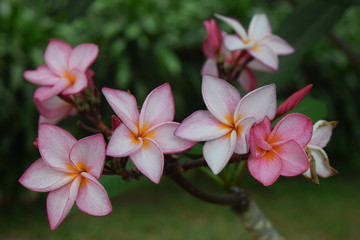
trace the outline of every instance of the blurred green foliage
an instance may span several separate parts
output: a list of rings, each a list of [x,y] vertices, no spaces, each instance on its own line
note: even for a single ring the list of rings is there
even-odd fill
[[[50,38],[62,39],[73,46],[86,42],[97,43],[100,48],[99,57],[93,65],[95,84],[100,88],[104,86],[125,90],[129,89],[137,98],[139,105],[153,88],[165,82],[170,82],[174,94],[176,106],[176,120],[180,121],[195,110],[205,108],[200,93],[200,70],[205,59],[201,50],[201,44],[206,34],[201,23],[213,17],[214,12],[240,19],[246,27],[253,13],[264,12],[268,15],[274,31],[292,43],[298,50],[293,56],[281,57],[280,72],[273,74],[259,74],[261,85],[273,81],[279,85],[278,99],[284,99],[294,91],[310,83],[315,83],[309,98],[297,109],[310,115],[314,121],[324,118],[328,120],[340,120],[340,124],[336,130],[332,141],[327,149],[333,166],[340,169],[359,169],[360,164],[356,161],[360,156],[359,150],[360,126],[356,121],[360,115],[357,103],[360,88],[359,67],[355,60],[359,59],[360,43],[360,20],[359,7],[349,5],[357,1],[315,0],[302,1],[299,6],[293,7],[292,1],[276,0],[269,1],[251,0],[234,1],[230,0],[184,0],[180,1],[162,0],[80,0],[76,1],[36,0],[31,1],[11,0],[1,0],[0,5],[0,115],[1,132],[0,153],[0,200],[10,201],[16,197],[21,188],[17,181],[22,172],[39,156],[32,143],[36,137],[38,113],[31,99],[36,86],[24,80],[22,75],[25,70],[32,69],[44,63],[43,54]],[[110,123],[111,109],[104,103],[105,122]],[[335,39],[327,36],[330,31],[347,43],[345,48]],[[73,118],[60,124],[67,129],[73,128]],[[354,54],[355,58],[351,58],[347,50]]]

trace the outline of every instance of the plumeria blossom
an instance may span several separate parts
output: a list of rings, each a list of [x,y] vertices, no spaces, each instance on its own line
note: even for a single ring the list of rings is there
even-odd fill
[[[98,54],[98,46],[94,44],[88,43],[81,44],[73,48],[68,44],[60,40],[52,39],[48,45],[44,56],[46,64],[40,66],[34,70],[25,71],[24,78],[31,82],[43,86],[39,88],[34,97],[40,101],[44,101],[59,94],[70,95],[81,92],[88,84],[88,80],[86,74],[87,69],[95,60]]]
[[[286,55],[294,52],[294,49],[284,40],[277,36],[272,34],[272,30],[267,17],[265,14],[255,14],[251,20],[248,31],[246,31],[240,22],[232,18],[216,14],[216,17],[222,20],[232,27],[237,35],[229,35],[224,39],[224,43],[227,48],[232,51],[235,50],[247,50],[250,55],[263,64],[276,71],[278,67],[278,55]]]
[[[207,32],[208,36],[203,42],[202,48],[204,53],[208,58],[216,60],[219,58],[221,49],[223,46],[223,34],[219,28],[215,20],[213,19],[212,19],[208,21],[204,21],[203,24]]]
[[[309,143],[305,149],[308,155],[310,163],[310,167],[303,175],[311,180],[317,184],[319,184],[319,181],[317,175],[324,178],[332,176],[338,173],[332,166],[331,168],[328,157],[326,153],[323,149],[327,144],[331,138],[332,132],[337,123],[336,121],[328,122],[324,120],[319,120],[314,124],[313,129],[313,134],[311,139]]]
[[[161,177],[163,172],[164,158],[164,154],[181,152],[193,146],[194,142],[184,140],[174,136],[174,132],[180,123],[173,122],[175,111],[175,107],[170,85],[166,83],[154,89],[147,97],[139,114],[137,101],[133,95],[127,92],[103,87],[102,91],[105,97],[114,111],[120,119],[121,123],[115,130],[109,142],[107,149],[107,155],[114,157],[124,157],[129,156],[136,167],[146,176],[155,183],[159,183]]]
[[[263,121],[253,126],[250,132],[250,149],[251,153],[248,159],[248,167],[249,171],[253,177],[266,186],[274,183],[280,175],[283,176],[295,176],[304,173],[309,167],[309,162],[304,149],[311,139],[312,133],[312,126],[311,119],[300,113],[294,113],[286,115],[271,131],[271,122],[266,116]]]
[[[103,216],[109,214],[112,210],[111,203],[105,190],[98,180],[102,173],[105,161],[105,143],[102,135],[98,134],[83,138],[77,141],[72,135],[63,129],[47,123],[43,123],[39,125],[39,134],[37,142],[41,157],[29,167],[19,180],[22,185],[31,190],[41,192],[50,192],[47,198],[47,210],[50,226],[52,230],[56,229],[68,214],[70,210],[75,202],[80,210],[88,214],[96,216]]]
[[[247,138],[250,128],[254,122],[259,122],[266,116],[271,119],[275,116],[276,108],[276,98],[275,85],[273,84],[259,88],[249,93],[242,98],[239,92],[234,86],[219,78],[204,74],[202,84],[202,93],[205,104],[208,110],[200,110],[195,112],[184,120],[176,131],[175,135],[184,139],[192,141],[206,141],[203,148],[203,155],[211,170],[217,175],[225,166],[234,152],[238,154],[244,154],[248,152],[249,147]]]

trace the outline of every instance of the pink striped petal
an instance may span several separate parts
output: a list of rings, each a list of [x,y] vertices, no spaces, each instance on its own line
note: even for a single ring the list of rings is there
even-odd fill
[[[84,171],[84,170],[92,175],[96,178],[99,179],[103,170],[105,162],[105,142],[102,134],[97,134],[95,135],[89,136],[81,139],[75,143],[71,150],[70,155],[70,159],[75,166],[76,166],[79,171]]]
[[[282,167],[282,162],[280,158],[276,153],[272,151],[268,151],[266,154],[261,157],[257,158],[252,154],[249,156],[248,161],[248,168],[251,175],[260,182],[264,185],[267,186],[272,184],[277,180],[280,175],[280,174]]]
[[[223,16],[219,14],[215,14],[216,17],[221,20],[228,24],[231,28],[233,28],[235,32],[239,34],[239,35],[242,39],[246,39],[247,38],[247,34],[246,31],[239,21],[238,21],[235,19],[229,17]]]
[[[249,48],[249,45],[245,44],[238,36],[232,35],[227,35],[224,40],[224,43],[227,49],[231,50],[230,51],[246,49]]]
[[[177,129],[180,124],[178,123],[173,122],[169,122],[156,126],[157,127],[151,129],[144,137],[149,138],[155,141],[160,148],[161,150],[164,154],[168,154],[180,152],[184,151],[189,148],[193,146],[196,142],[184,140],[174,135],[175,130]]]
[[[74,77],[74,79],[67,79],[68,83],[68,85],[66,89],[63,92],[64,95],[71,95],[76,94],[80,92],[86,88],[88,83],[88,80],[84,72],[79,71],[81,70],[76,69],[72,69],[68,74]]]
[[[304,148],[309,142],[311,138],[312,134],[312,126],[311,119],[304,115],[299,113],[291,113],[286,116],[281,120],[277,124],[274,128],[269,138],[269,142],[272,142],[272,145],[277,145],[290,140],[295,140],[300,146]]]
[[[51,39],[49,44],[48,45],[44,55],[45,61],[48,67],[55,73],[60,76],[68,69],[68,62],[72,49],[70,45],[65,42],[59,40],[53,39]]]
[[[169,83],[165,83],[155,89],[149,94],[145,100],[140,113],[140,122],[139,126],[142,131],[145,131],[150,128],[161,123],[167,122],[171,122],[174,118],[175,112],[175,108],[173,96],[171,90]]]
[[[310,149],[310,153],[313,158],[315,162],[315,164],[316,174],[324,178],[326,178],[337,174],[339,172],[332,167],[331,166],[327,155],[325,151],[322,149],[318,147],[309,145],[308,148]]]
[[[245,91],[249,92],[255,89],[257,84],[257,81],[256,76],[252,69],[246,67],[241,73],[238,79],[237,80]]]
[[[249,93],[242,98],[239,104],[236,109],[234,116],[235,120],[244,117],[254,117],[257,123],[263,120],[266,115],[269,119],[273,119],[275,115],[277,106],[275,84],[271,84],[259,88]]]
[[[134,96],[128,92],[107,88],[102,88],[102,91],[106,99],[114,111],[123,123],[136,135],[138,134],[138,128],[139,114],[137,102]]]
[[[106,155],[114,157],[123,157],[128,156],[135,151],[137,151],[142,145],[142,139],[140,138],[136,138],[136,136],[127,128],[125,124],[121,124],[120,126],[116,128],[111,137],[107,147],[106,154]]]
[[[337,123],[338,122],[332,121],[334,122],[329,122],[322,120],[320,120],[316,122],[313,127],[313,133],[310,143],[309,141],[309,145],[313,145],[318,147],[323,148],[326,146],[330,139],[332,135],[333,128],[336,127]]]
[[[52,85],[56,83],[59,79],[59,76],[55,74],[45,65],[41,65],[34,70],[29,70],[24,72],[24,78],[29,81],[35,84],[42,85]]]
[[[208,165],[213,172],[214,174],[218,174],[226,165],[230,159],[234,152],[236,143],[236,133],[237,132],[233,131],[222,137],[212,140],[205,142],[203,149],[203,155]]]
[[[240,154],[246,154],[249,150],[248,137],[249,139],[249,132],[251,127],[254,123],[255,122],[255,118],[251,117],[247,118],[244,118],[239,121],[238,122],[236,125],[237,131],[236,144],[235,149],[235,153]]]
[[[231,131],[231,128],[218,121],[209,111],[200,110],[195,112],[191,115],[185,119],[183,121],[175,132],[174,134],[179,137],[187,140],[194,141],[205,141],[214,139],[222,136],[226,134]]]
[[[73,182],[66,185],[56,190],[50,192],[47,198],[47,212],[51,230],[53,230],[57,228],[65,218],[68,214],[72,207],[76,199],[81,179],[80,175],[79,177],[75,178]]]
[[[273,148],[273,152],[274,150],[282,160],[282,168],[280,174],[280,175],[285,176],[295,176],[304,173],[310,167],[308,158],[306,152],[305,154],[304,148],[299,145],[298,143],[293,140],[284,143]]]
[[[276,54],[267,46],[263,44],[261,44],[254,48],[248,50],[250,54],[251,55],[257,60],[261,62],[263,64],[274,70],[274,71],[278,69],[278,58]]]
[[[290,111],[298,105],[301,101],[307,94],[311,89],[313,86],[313,84],[310,84],[305,87],[299,90],[294,93],[289,97],[278,107],[275,118],[279,117]]]
[[[90,215],[97,216],[104,216],[108,214],[112,211],[112,207],[107,193],[103,186],[96,180],[92,175],[82,171],[81,176],[83,177],[80,186],[78,194],[76,199],[76,203],[79,209],[84,212]]]
[[[272,30],[267,17],[265,14],[255,14],[251,20],[249,27],[249,36],[252,40],[257,41],[261,40],[262,39],[266,36],[270,34]]]
[[[271,35],[266,36],[263,40],[262,43],[266,45],[277,55],[287,55],[292,53],[295,51],[293,47],[289,45],[286,41],[279,37],[271,34]]]
[[[233,124],[232,121],[236,106],[237,106],[241,99],[239,91],[233,86],[225,81],[219,78],[209,75],[204,75],[202,83],[202,93],[205,104],[210,112],[220,121],[226,124]]]
[[[69,174],[55,170],[47,165],[44,161],[40,158],[31,165],[24,173],[20,178],[19,181],[23,186],[33,191],[42,192],[47,192],[61,187],[70,182],[73,178]]]
[[[73,49],[69,58],[69,69],[71,69],[76,68],[83,72],[85,72],[88,68],[95,60],[98,54],[99,50],[97,45],[89,43],[85,43],[77,46]]]
[[[76,142],[76,140],[70,133],[63,129],[54,125],[49,124],[45,123],[39,124],[38,142],[39,150],[41,155],[43,159],[50,167],[63,171],[67,172],[71,172],[67,167],[70,162],[69,159],[70,150]]]
[[[34,95],[34,99],[35,99],[38,101],[45,101],[50,99],[51,98],[56,96],[62,92],[67,86],[67,80],[62,78],[63,79],[59,79],[59,80],[55,85],[51,86],[46,86],[40,87],[35,91]]]
[[[201,75],[212,75],[216,77],[218,77],[218,70],[217,65],[215,60],[208,58],[204,64],[201,71]]]
[[[163,172],[164,160],[164,156],[160,148],[153,140],[149,139],[144,139],[144,142],[141,148],[137,151],[131,154],[130,157],[135,166],[147,177],[153,182],[157,184],[159,183]]]

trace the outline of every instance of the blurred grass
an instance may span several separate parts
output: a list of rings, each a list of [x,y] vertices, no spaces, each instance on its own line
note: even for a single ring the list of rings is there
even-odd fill
[[[154,240],[171,239],[175,240],[190,239],[201,240],[224,239],[228,240],[245,239],[250,239],[237,217],[226,207],[204,203],[179,190],[175,184],[164,178],[159,186],[143,180],[136,186],[117,197],[113,201],[113,212],[105,217],[93,217],[79,212],[67,217],[57,230],[51,232],[48,226],[44,200],[41,205],[29,205],[25,208],[14,210],[6,215],[2,214],[0,222],[0,239],[4,240],[61,239],[123,239],[130,240],[135,239]],[[319,187],[301,177],[291,178],[281,178],[273,185],[269,187],[263,186],[251,178],[247,178],[246,184],[249,188],[251,196],[255,199],[259,206],[281,233],[289,239],[294,240],[357,240],[360,233],[359,207],[360,195],[358,188],[359,177],[339,175],[330,179],[322,179]],[[199,176],[190,176],[199,183],[204,180]],[[202,184],[209,192],[213,188],[206,184]]]

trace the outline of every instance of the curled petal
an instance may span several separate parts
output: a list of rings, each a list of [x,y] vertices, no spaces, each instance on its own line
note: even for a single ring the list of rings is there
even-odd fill
[[[71,149],[76,142],[76,140],[70,133],[63,129],[54,125],[49,124],[45,123],[41,123],[39,126],[38,141],[39,150],[43,160],[51,167],[62,171],[69,172],[73,172],[66,167],[69,163],[69,156]]]
[[[123,157],[128,156],[135,151],[136,151],[141,147],[142,143],[142,139],[140,138],[136,138],[134,134],[127,128],[125,124],[121,124],[120,126],[116,128],[111,137],[107,147],[106,153],[108,156],[117,157]]]
[[[204,101],[209,111],[220,121],[226,124],[232,124],[233,119],[233,115],[235,111],[235,109],[239,102],[241,97],[239,91],[235,87],[223,80],[219,78],[209,75],[204,75],[202,83],[202,93]]]
[[[70,115],[72,115],[76,114],[76,109],[71,104],[66,102],[59,97],[55,96],[45,101],[39,101],[39,100],[35,98],[34,100],[37,108],[41,115],[46,118],[51,119],[58,119],[60,120]]]
[[[249,27],[249,37],[254,40],[257,41],[258,41],[262,39],[266,36],[270,34],[272,30],[267,17],[265,14],[255,14],[251,20]]]
[[[19,181],[23,186],[31,190],[39,192],[47,192],[61,187],[70,182],[73,178],[68,174],[54,169],[48,166],[42,159],[39,159],[33,163],[25,172],[20,178]]]
[[[102,91],[106,99],[114,111],[120,119],[135,135],[138,134],[138,129],[137,124],[139,120],[139,114],[137,102],[134,96],[128,92],[107,88],[103,88]]]
[[[222,136],[228,133],[231,129],[219,121],[208,111],[200,110],[195,112],[191,115],[185,119],[183,121],[175,132],[175,135],[181,138],[192,141],[205,141],[214,139]]]
[[[83,72],[85,72],[88,68],[95,60],[98,54],[99,49],[97,45],[89,43],[85,43],[77,46],[72,50],[69,60],[69,69],[77,68],[78,69]]]
[[[239,82],[242,87],[245,91],[249,92],[255,89],[257,84],[256,76],[252,69],[251,69],[247,67],[241,72],[240,76],[237,81]]]
[[[249,53],[257,60],[263,64],[274,70],[277,70],[278,68],[278,58],[276,54],[267,46],[263,44],[259,45],[250,49],[249,48]]]
[[[285,176],[295,176],[304,173],[308,168],[309,170],[309,161],[303,147],[301,147],[298,143],[293,140],[284,143],[280,145],[274,147],[273,150],[274,151],[281,157],[282,161],[282,169],[280,173],[280,175]]]
[[[331,166],[328,157],[325,151],[322,149],[316,146],[309,145],[308,148],[312,158],[313,158],[315,162],[315,166],[316,174],[324,178],[326,178],[337,174],[339,172],[332,167]]]
[[[236,109],[234,116],[235,120],[237,119],[241,119],[241,117],[254,117],[257,123],[263,120],[266,115],[269,119],[273,119],[275,115],[276,111],[276,95],[275,84],[271,84],[259,88],[249,93],[243,97]]]
[[[62,92],[67,86],[67,80],[63,78],[61,78],[55,85],[51,86],[44,86],[40,87],[35,91],[34,95],[34,99],[41,102],[49,100],[51,98],[56,96]]]
[[[322,148],[323,148],[326,146],[330,139],[332,134],[333,128],[339,123],[335,121],[329,122],[322,120],[320,120],[316,122],[313,127],[313,134],[311,140],[309,144]]]
[[[81,180],[81,176],[75,178],[73,182],[66,185],[56,190],[50,192],[47,199],[47,212],[51,230],[53,230],[57,228],[65,218],[68,214],[72,207],[76,199],[78,192],[79,187]]]
[[[255,122],[255,118],[251,117],[247,117],[249,118],[244,118],[237,122],[236,127],[237,131],[236,132],[237,136],[236,140],[235,153],[240,154],[244,154],[248,152],[249,150],[249,146],[248,142],[249,132],[251,127],[254,123]]]
[[[44,55],[45,61],[48,67],[55,73],[60,76],[68,69],[68,62],[72,49],[70,45],[65,42],[59,40],[53,39],[51,39],[49,44],[48,45]]]
[[[295,51],[293,47],[289,45],[286,41],[279,37],[275,35],[269,35],[265,37],[262,42],[266,45],[277,55],[287,55],[292,53]]]
[[[266,186],[273,184],[278,178],[280,176],[280,172],[282,168],[282,163],[281,159],[276,153],[272,151],[268,151],[265,155],[262,156],[257,158],[252,154],[249,156],[248,163],[248,168],[251,175],[260,182]]]
[[[234,152],[236,143],[236,133],[237,132],[233,131],[222,137],[213,140],[207,141],[204,145],[203,150],[203,154],[206,161],[210,168],[213,172],[215,174],[217,174],[223,169],[230,159]]]
[[[174,119],[175,109],[173,96],[171,90],[169,83],[165,83],[155,89],[149,94],[145,100],[140,113],[140,123],[139,125],[143,132],[144,131],[149,128],[164,122],[169,122]]]
[[[159,183],[163,172],[164,158],[163,154],[160,148],[153,140],[149,139],[144,139],[144,142],[141,148],[137,151],[131,154],[130,157],[135,166],[147,177],[153,182],[157,184]]]
[[[79,209],[84,212],[90,215],[97,216],[104,216],[108,214],[112,211],[112,207],[107,193],[103,186],[96,180],[92,175],[82,171],[81,176],[83,177],[80,186],[78,194],[76,199],[76,203]]]
[[[276,145],[290,140],[294,140],[301,145],[300,146],[304,148],[309,142],[311,138],[312,134],[312,126],[311,119],[304,115],[299,113],[291,113],[286,116],[281,120],[278,123],[274,128],[269,138],[273,145]]]
[[[243,39],[245,39],[247,38],[247,34],[243,26],[242,26],[240,22],[235,19],[228,17],[217,14],[215,14],[216,17],[221,20],[228,24],[231,28],[233,28],[236,33],[240,35],[239,36]]]
[[[67,78],[68,85],[66,89],[63,92],[64,95],[71,95],[76,94],[80,92],[86,88],[88,83],[88,80],[84,72],[83,72],[78,69],[72,69],[69,73],[70,77],[71,75],[70,79]]]
[[[189,148],[193,146],[196,142],[185,140],[178,137],[174,135],[175,130],[177,129],[180,124],[178,123],[173,122],[169,122],[167,123],[161,124],[152,129],[149,132],[145,137],[150,138],[156,142],[161,149],[161,150],[164,154],[168,154],[180,152],[184,151]]]
[[[98,134],[90,136],[81,139],[75,143],[71,150],[70,155],[70,159],[75,166],[77,167],[78,171],[83,171],[85,170],[96,178],[99,179],[104,167],[105,161],[105,142],[102,134]]]
[[[59,76],[55,74],[45,65],[41,65],[34,70],[29,70],[24,72],[24,78],[29,81],[35,84],[42,85],[52,85],[56,83],[59,79]]]

